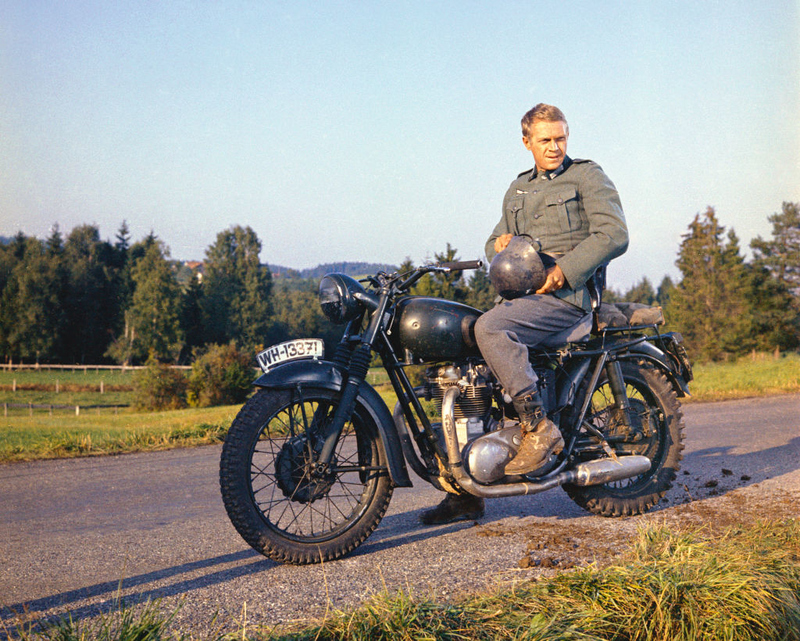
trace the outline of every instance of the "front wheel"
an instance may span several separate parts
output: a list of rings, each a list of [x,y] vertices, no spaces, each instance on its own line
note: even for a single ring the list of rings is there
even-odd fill
[[[393,488],[387,465],[387,457],[377,426],[360,396],[350,419],[344,426],[328,470],[319,470],[316,459],[322,448],[323,434],[337,407],[338,395],[329,389],[303,388],[294,390],[259,390],[242,408],[232,424],[224,444],[220,464],[220,483],[223,500],[231,522],[246,542],[259,552],[281,563],[304,564],[340,558],[359,546],[378,525],[388,507]]]
[[[624,516],[641,514],[654,507],[670,488],[676,476],[682,458],[684,425],[681,407],[674,390],[665,376],[661,371],[642,362],[622,361],[621,366],[630,408],[630,426],[620,419],[620,413],[605,374],[598,382],[594,390],[589,391],[587,381],[577,398],[584,398],[584,394],[591,393],[591,399],[584,421],[601,433],[618,455],[643,455],[650,459],[651,467],[646,473],[630,479],[592,486],[563,485],[565,490],[572,500],[588,511],[605,516]],[[595,441],[595,451],[597,439],[583,426],[581,441],[588,442]]]

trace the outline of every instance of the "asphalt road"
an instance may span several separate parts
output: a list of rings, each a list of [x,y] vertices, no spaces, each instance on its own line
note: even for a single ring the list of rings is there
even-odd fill
[[[532,532],[549,528],[564,532],[583,526],[619,528],[621,521],[587,515],[559,489],[532,496],[487,501],[487,515],[479,521],[425,529],[416,522],[420,511],[437,503],[442,495],[414,476],[415,488],[396,490],[389,511],[374,534],[348,558],[322,565],[298,567],[279,565],[253,552],[240,538],[227,519],[217,485],[219,446],[155,453],[4,465],[0,466],[0,621],[8,627],[20,614],[32,622],[69,611],[76,621],[114,608],[118,597],[131,605],[158,598],[166,610],[182,603],[177,620],[183,625],[203,631],[216,611],[221,622],[235,625],[245,617],[249,625],[289,623],[324,614],[327,608],[345,608],[385,589],[433,595],[442,599],[531,575],[518,566]],[[686,406],[687,435],[683,471],[660,510],[665,513],[687,500],[704,501],[736,491],[754,499],[779,489],[800,496],[800,395]]]

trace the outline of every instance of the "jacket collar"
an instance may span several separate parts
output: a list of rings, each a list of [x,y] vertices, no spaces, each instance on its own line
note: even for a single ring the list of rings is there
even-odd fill
[[[529,179],[531,181],[538,178],[552,180],[565,172],[573,162],[569,156],[565,156],[565,158],[561,165],[556,169],[551,171],[545,172],[540,176],[537,168],[535,167]]]

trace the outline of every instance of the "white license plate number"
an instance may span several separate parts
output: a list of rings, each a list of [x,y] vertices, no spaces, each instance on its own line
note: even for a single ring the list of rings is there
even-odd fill
[[[277,365],[292,360],[307,358],[322,358],[324,351],[324,342],[320,339],[297,339],[271,346],[257,355],[257,359],[260,367],[265,373]]]

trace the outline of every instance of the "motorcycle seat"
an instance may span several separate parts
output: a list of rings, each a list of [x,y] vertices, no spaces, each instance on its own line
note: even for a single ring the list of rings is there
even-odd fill
[[[565,329],[550,335],[536,347],[547,349],[557,348],[569,343],[584,342],[589,340],[591,334],[593,323],[593,317],[591,311],[582,317],[577,323]]]

